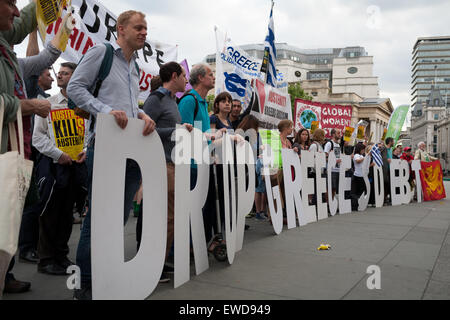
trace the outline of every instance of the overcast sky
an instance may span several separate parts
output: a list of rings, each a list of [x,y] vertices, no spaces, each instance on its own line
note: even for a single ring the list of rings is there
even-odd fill
[[[379,76],[380,95],[391,99],[394,107],[403,104],[410,104],[411,90],[411,59],[413,46],[418,37],[450,35],[450,24],[449,19],[450,1],[445,0],[296,0],[277,0],[274,7],[275,42],[283,42],[304,49],[356,46],[364,46],[369,55],[374,56],[374,76]],[[208,54],[215,52],[215,41],[214,26],[216,25],[223,31],[238,45],[263,42],[266,35],[270,8],[270,0],[229,0],[225,1],[175,0],[156,1],[146,0],[131,0],[125,1],[109,0],[100,2],[117,15],[123,11],[131,9],[143,11],[147,16],[149,38],[170,44],[178,44],[178,57],[180,61],[186,57],[191,65],[201,61]],[[21,9],[29,0],[18,0],[18,5]],[[20,56],[24,51],[24,44],[16,48]]]

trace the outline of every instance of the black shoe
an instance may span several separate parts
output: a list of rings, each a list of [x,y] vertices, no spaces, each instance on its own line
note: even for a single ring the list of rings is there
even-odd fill
[[[165,264],[163,269],[163,273],[169,274],[173,274],[174,272],[174,268],[171,266],[167,264]]]
[[[27,263],[31,263],[35,264],[39,262],[39,258],[37,252],[33,249],[22,253],[22,251],[19,255],[19,261],[22,262]]]
[[[85,287],[87,288],[76,289],[74,292],[73,300],[92,300],[92,292],[91,287]]]
[[[38,272],[51,275],[67,275],[66,270],[66,269],[59,265],[55,263],[54,263],[43,266],[39,265],[38,266]]]
[[[57,260],[57,264],[66,270],[72,265],[73,265],[75,264],[66,257],[65,257],[62,259]]]
[[[13,277],[5,281],[5,284],[3,292],[6,293],[22,293],[26,292],[30,290],[31,284],[30,282],[18,281]]]
[[[249,225],[245,224],[245,230],[247,230],[251,227]]]
[[[160,283],[166,283],[170,282],[170,277],[168,277],[168,276],[164,271],[161,275],[159,282]]]

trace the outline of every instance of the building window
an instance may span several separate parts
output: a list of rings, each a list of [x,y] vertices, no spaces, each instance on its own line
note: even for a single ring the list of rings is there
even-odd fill
[[[351,74],[353,74],[357,73],[358,69],[355,67],[351,67],[347,69],[347,72]]]
[[[311,95],[315,97],[318,95],[318,92],[311,92]]]
[[[434,114],[434,120],[439,120],[439,114]]]

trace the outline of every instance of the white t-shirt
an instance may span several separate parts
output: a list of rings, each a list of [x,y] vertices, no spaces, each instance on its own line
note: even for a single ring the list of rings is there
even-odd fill
[[[340,157],[341,152],[340,147],[340,145],[332,140],[331,141],[326,143],[324,148],[324,152],[328,154],[330,153],[332,146],[336,157],[338,160]],[[332,169],[332,172],[336,172],[339,173],[340,171],[339,167],[340,165],[341,164],[337,164],[336,166],[337,167]]]
[[[324,152],[323,148],[319,143],[315,142],[312,142],[310,146],[308,151],[313,151]]]
[[[354,174],[355,176],[359,177],[363,177],[363,161],[359,163],[356,162],[356,160],[364,159],[364,156],[359,154],[355,154],[353,160],[355,169]]]

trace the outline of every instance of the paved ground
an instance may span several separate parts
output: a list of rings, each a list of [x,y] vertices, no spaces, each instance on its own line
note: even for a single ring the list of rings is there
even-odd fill
[[[280,236],[275,236],[269,223],[246,219],[251,228],[245,233],[243,250],[237,254],[234,264],[220,263],[210,257],[210,269],[198,276],[194,275],[193,265],[191,271],[191,281],[176,290],[172,284],[160,284],[149,298],[158,300],[165,299],[261,299],[265,300],[284,299],[450,299],[450,182],[446,182],[447,200],[395,207],[371,208],[362,213],[353,213],[334,217],[299,228],[290,230],[285,229]],[[32,290],[26,294],[4,296],[4,300],[21,299],[71,299],[73,293],[66,288],[66,277],[50,276],[37,273],[36,266],[18,262],[15,268],[15,274],[18,279],[32,281]],[[381,269],[381,290],[368,290],[366,284],[369,276],[366,272],[369,265],[378,265]],[[135,219],[131,218],[126,228],[125,249],[129,260],[135,253]],[[79,234],[79,225],[75,225],[70,243],[70,256],[73,261]],[[332,244],[332,251],[322,251],[316,250],[320,243]]]

